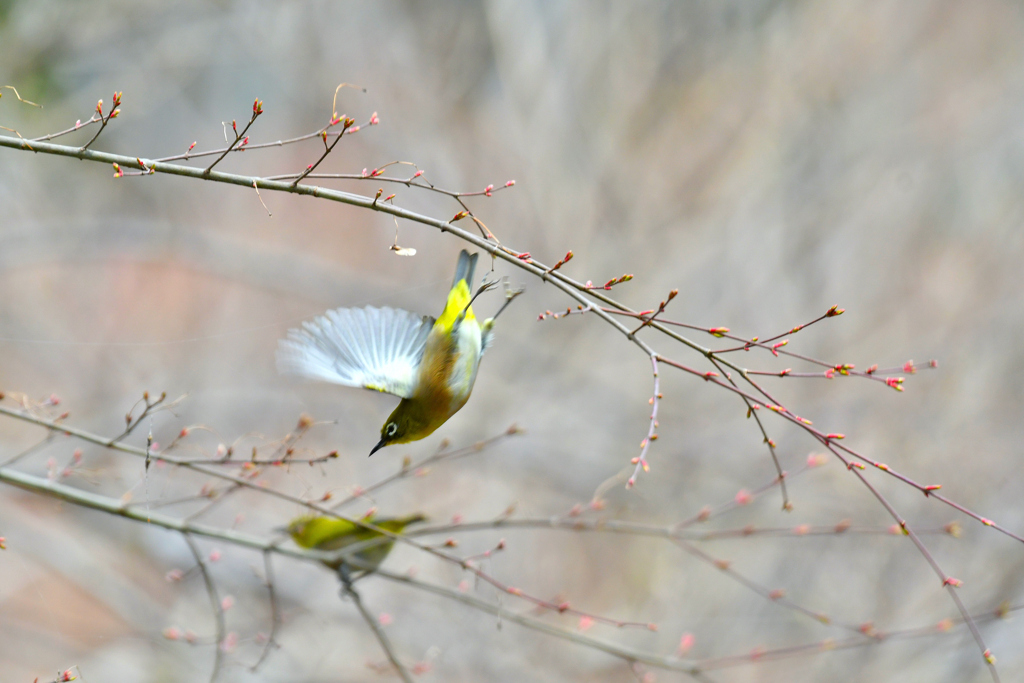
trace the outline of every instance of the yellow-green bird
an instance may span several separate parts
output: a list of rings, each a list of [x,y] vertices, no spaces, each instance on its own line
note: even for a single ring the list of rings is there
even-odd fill
[[[294,542],[301,547],[327,551],[340,550],[356,543],[384,537],[378,532],[363,528],[349,521],[336,518],[309,515],[297,518],[290,523],[287,530]],[[359,552],[353,556],[361,566],[352,565],[352,569],[365,573],[373,572],[392,550],[395,540],[388,538]],[[407,526],[427,519],[421,514],[415,514],[398,518],[382,518],[368,517],[364,521],[396,534],[402,533]],[[345,564],[340,560],[336,562],[324,562],[333,569],[338,570]],[[345,577],[350,577],[346,570]]]
[[[370,450],[370,455],[386,445],[405,443],[426,438],[466,404],[473,387],[481,358],[493,339],[493,322],[521,290],[506,289],[506,300],[495,316],[480,323],[473,313],[471,287],[478,256],[462,249],[445,308],[437,319],[387,307],[339,308],[304,323],[301,329],[292,329],[278,347],[278,366],[281,371],[348,386],[367,388],[400,396],[402,400],[382,427],[380,441]],[[489,281],[480,287],[477,294],[497,284]]]

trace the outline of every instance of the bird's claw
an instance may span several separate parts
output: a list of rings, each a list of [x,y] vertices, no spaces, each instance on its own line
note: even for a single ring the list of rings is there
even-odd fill
[[[483,293],[492,289],[499,284],[499,280],[488,280],[485,278],[479,287],[474,297],[478,296]],[[507,277],[503,279],[507,281]]]

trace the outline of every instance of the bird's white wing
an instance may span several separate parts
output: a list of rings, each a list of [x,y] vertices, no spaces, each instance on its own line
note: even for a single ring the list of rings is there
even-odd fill
[[[421,360],[426,340],[435,319],[418,315],[399,309],[367,307],[336,309],[303,324],[302,329],[290,329],[286,340],[280,340],[277,358],[279,371],[349,386],[362,387],[409,398],[415,389],[416,372]]]

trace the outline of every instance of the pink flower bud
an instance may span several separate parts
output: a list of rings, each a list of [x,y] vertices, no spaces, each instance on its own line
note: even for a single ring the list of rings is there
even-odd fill
[[[238,643],[238,635],[234,632],[229,632],[221,642],[219,645],[221,651],[227,653],[232,652],[236,647]]]

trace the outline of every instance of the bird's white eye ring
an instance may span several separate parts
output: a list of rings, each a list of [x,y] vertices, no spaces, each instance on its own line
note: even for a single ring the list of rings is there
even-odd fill
[[[397,431],[397,423],[392,422],[387,425],[386,430],[388,436],[394,436]]]

